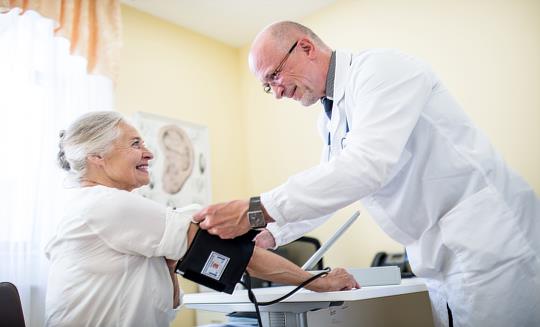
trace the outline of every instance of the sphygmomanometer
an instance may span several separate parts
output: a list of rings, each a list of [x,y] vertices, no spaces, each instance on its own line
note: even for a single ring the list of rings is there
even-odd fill
[[[241,278],[252,256],[255,244],[253,241],[258,232],[253,230],[236,238],[224,240],[218,236],[209,234],[206,230],[199,229],[185,255],[178,263],[176,267],[176,272],[180,274],[185,278],[218,291],[232,294],[236,285]]]
[[[269,305],[280,302],[314,280],[328,273],[329,268],[313,276],[287,294],[273,301],[259,303],[256,299],[251,289],[250,275],[246,272],[246,268],[253,254],[255,244],[254,239],[259,231],[252,230],[245,234],[233,239],[222,239],[218,236],[209,234],[206,230],[199,229],[193,239],[191,244],[183,258],[179,261],[176,267],[176,273],[180,274],[185,278],[197,283],[218,291],[232,294],[237,283],[242,284],[247,290],[250,301],[254,304],[259,325],[262,326],[260,317],[259,306]],[[244,271],[246,274],[244,281],[241,281]]]

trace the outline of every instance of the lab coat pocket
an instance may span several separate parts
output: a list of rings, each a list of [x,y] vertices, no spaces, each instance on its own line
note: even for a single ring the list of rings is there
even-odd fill
[[[462,274],[468,279],[468,283],[478,282],[478,278],[487,278],[487,276],[503,272],[508,269],[521,265],[525,274],[534,270],[536,259],[531,247],[527,241],[519,226],[519,221],[507,206],[500,194],[490,186],[489,186],[468,197],[447,213],[439,222],[443,243],[457,255]]]

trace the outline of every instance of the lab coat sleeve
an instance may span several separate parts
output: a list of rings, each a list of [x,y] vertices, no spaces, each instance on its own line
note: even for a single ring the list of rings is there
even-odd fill
[[[169,259],[177,260],[183,256],[187,248],[187,233],[192,216],[200,207],[189,210],[177,210],[162,205],[131,192],[115,190],[106,194],[87,209],[87,224],[108,246],[119,252],[134,255],[141,255],[147,257],[163,256]]]
[[[289,222],[311,219],[327,215],[379,189],[388,177],[391,169],[398,161],[408,139],[420,116],[422,111],[430,96],[433,84],[433,75],[425,65],[410,57],[392,52],[378,54],[358,62],[354,62],[345,91],[345,109],[350,128],[347,138],[347,147],[338,155],[326,162],[291,177],[283,185],[260,195],[263,205],[278,225],[282,226]]]
[[[277,225],[276,223],[272,223],[268,224],[267,228],[273,236],[276,244],[276,247],[284,245],[296,240],[297,239],[321,225],[329,219],[331,215],[327,215],[315,219],[298,221],[296,222],[288,223],[282,226]]]
[[[315,229],[325,223],[332,215],[326,215],[321,217],[309,220],[304,220],[288,223],[280,227],[277,223],[272,223],[268,224],[267,228],[274,238],[276,244],[275,248],[292,242]],[[328,132],[326,125],[328,122],[328,118],[325,113],[321,113],[318,119],[318,128],[321,139],[324,145],[326,145]],[[327,160],[328,150],[326,146],[324,146],[321,155],[321,162],[325,162]]]

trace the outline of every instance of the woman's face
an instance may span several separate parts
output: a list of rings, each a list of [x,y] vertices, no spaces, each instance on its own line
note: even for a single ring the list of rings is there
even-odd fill
[[[148,162],[153,159],[153,155],[146,147],[141,137],[136,129],[128,124],[121,122],[118,127],[120,133],[117,139],[113,143],[111,148],[103,157],[102,165],[103,169],[104,177],[108,182],[109,186],[129,191],[149,183]]]

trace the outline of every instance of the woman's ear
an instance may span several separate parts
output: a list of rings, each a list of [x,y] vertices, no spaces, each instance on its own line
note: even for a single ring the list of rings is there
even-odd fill
[[[88,155],[87,158],[88,163],[92,164],[96,166],[102,166],[104,162],[104,160],[102,156],[98,154],[90,154],[92,155]]]

